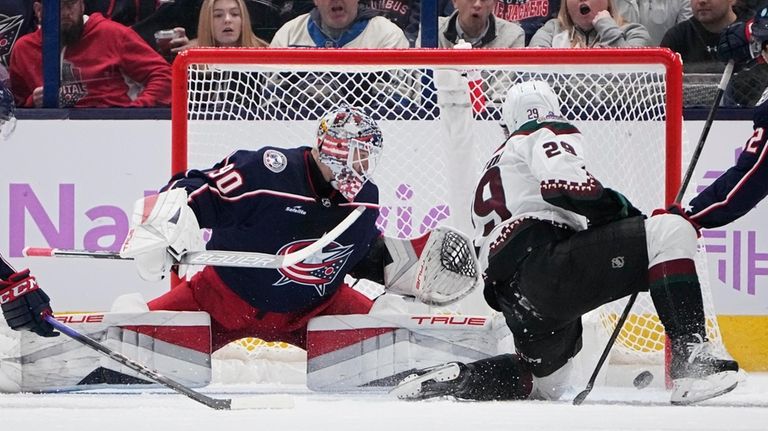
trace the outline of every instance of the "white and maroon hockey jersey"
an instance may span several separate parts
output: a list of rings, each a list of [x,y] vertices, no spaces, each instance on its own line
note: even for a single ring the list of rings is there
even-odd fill
[[[476,188],[472,211],[473,224],[475,228],[475,245],[480,251],[481,267],[486,268],[490,249],[504,242],[521,222],[526,219],[542,220],[577,231],[585,229],[588,225],[599,225],[621,217],[631,206],[620,194],[604,187],[585,168],[583,137],[576,127],[565,121],[534,121],[524,124],[496,151],[487,163]]]

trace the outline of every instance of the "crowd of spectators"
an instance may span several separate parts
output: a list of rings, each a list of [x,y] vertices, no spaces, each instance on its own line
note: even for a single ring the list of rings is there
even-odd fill
[[[400,48],[421,46],[419,27],[422,0],[61,0],[61,107],[166,106],[170,103],[170,64],[178,52],[193,46]],[[681,54],[686,73],[719,73],[723,65],[715,59],[719,32],[737,20],[749,20],[768,0],[435,0],[438,12],[438,47],[447,49],[457,45],[486,48],[552,47],[556,48],[639,47],[663,46]],[[0,6],[0,65],[9,66],[13,91],[20,107],[39,107],[42,99],[42,61],[41,0],[4,0]],[[754,87],[764,88],[768,78],[765,64],[741,72]],[[729,103],[747,105],[754,103],[749,96],[740,100],[731,96]],[[733,84],[739,85],[738,75]]]

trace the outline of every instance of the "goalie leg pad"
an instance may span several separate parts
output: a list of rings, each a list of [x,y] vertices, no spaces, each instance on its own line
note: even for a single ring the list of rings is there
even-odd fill
[[[61,315],[56,318],[78,331],[105,344],[110,348],[152,369],[187,386],[200,387],[209,384],[211,379],[210,342],[210,320],[207,313],[145,312],[141,313],[102,313]],[[3,363],[17,364],[19,371],[11,375],[18,380],[16,390],[24,392],[53,392],[122,386],[126,384],[152,384],[146,378],[111,359],[72,339],[61,337],[46,339],[24,331],[19,340],[18,356],[2,358]]]
[[[380,390],[392,388],[404,377],[415,370],[451,361],[471,362],[498,354],[498,329],[506,329],[502,321],[483,316],[413,314],[389,314],[369,315],[350,315],[324,316],[313,318],[309,323],[307,335],[307,385],[311,390],[331,392],[344,392],[354,390]]]

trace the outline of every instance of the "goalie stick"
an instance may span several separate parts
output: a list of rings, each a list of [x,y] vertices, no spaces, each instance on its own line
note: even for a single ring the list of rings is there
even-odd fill
[[[262,409],[266,408],[277,409],[285,409],[292,408],[294,404],[293,398],[287,395],[263,395],[256,397],[228,399],[218,399],[207,396],[169,378],[146,366],[131,359],[119,352],[113,350],[101,343],[56,320],[54,316],[48,314],[43,318],[57,330],[90,348],[133,370],[155,382],[173,390],[213,409],[222,410]]]
[[[357,220],[364,211],[366,207],[359,206],[336,226],[312,244],[298,251],[282,255],[276,255],[254,252],[225,251],[221,250],[191,251],[182,255],[179,260],[179,264],[255,268],[280,268],[289,267],[306,259],[319,251],[339,236]],[[133,260],[133,258],[122,257],[119,253],[107,251],[72,250],[41,247],[26,247],[23,251],[24,256],[47,257],[80,257],[102,259]]]
[[[722,75],[715,98],[709,112],[697,144],[675,200],[674,203],[679,204],[682,200],[693,174],[715,116],[727,86],[732,75],[735,64],[734,60],[730,60],[727,64]],[[586,388],[577,395],[573,401],[573,405],[581,405],[593,388],[598,374],[623,326],[639,293],[636,291],[630,297],[605,347],[587,384]]]

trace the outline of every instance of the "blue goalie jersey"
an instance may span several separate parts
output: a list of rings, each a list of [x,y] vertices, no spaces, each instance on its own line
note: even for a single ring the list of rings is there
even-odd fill
[[[344,281],[345,275],[363,259],[380,234],[375,224],[378,214],[378,189],[371,181],[367,182],[353,202],[349,202],[324,179],[308,147],[289,149],[266,147],[256,151],[237,151],[209,169],[188,171],[174,177],[164,189],[185,188],[189,196],[188,203],[196,215],[201,228],[212,229],[206,249],[284,254],[297,251],[311,244],[337,225],[358,206],[366,206],[366,210],[349,228],[320,252],[291,267],[275,269],[257,269],[226,267],[214,267],[217,274],[234,292],[254,307],[266,312],[291,312],[312,308],[330,297]]]

